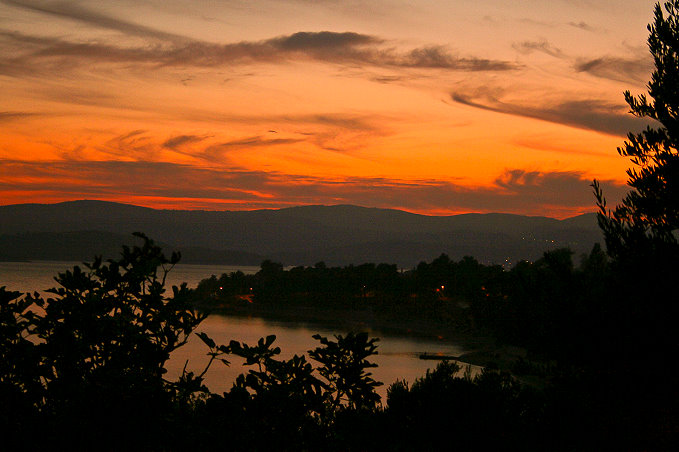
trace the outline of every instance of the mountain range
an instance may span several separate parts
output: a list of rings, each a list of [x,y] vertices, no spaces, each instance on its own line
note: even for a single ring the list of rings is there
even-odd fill
[[[131,233],[139,230],[162,245],[167,252],[180,250],[185,263],[258,265],[266,258],[288,265],[312,265],[322,260],[328,265],[341,265],[384,262],[397,264],[403,268],[411,268],[423,260],[429,261],[444,252],[456,260],[468,254],[483,263],[509,264],[521,259],[535,260],[547,249],[570,247],[577,255],[590,251],[594,243],[604,241],[594,214],[586,214],[563,220],[542,217],[507,214],[467,214],[447,216],[427,216],[391,209],[368,208],[348,205],[295,207],[271,210],[235,211],[161,210],[111,202],[82,200],[53,204],[23,204],[0,206],[0,260],[90,260],[94,255],[117,256],[121,244],[135,243]]]

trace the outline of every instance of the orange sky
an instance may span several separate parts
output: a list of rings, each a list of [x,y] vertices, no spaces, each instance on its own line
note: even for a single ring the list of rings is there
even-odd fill
[[[594,210],[590,179],[600,178],[611,201],[623,194],[627,162],[615,153],[627,131],[640,129],[645,124],[628,115],[622,92],[642,93],[653,66],[645,44],[654,1],[640,0],[417,1],[312,1],[304,0],[226,1],[130,0],[113,2],[77,1],[0,0],[0,204],[88,199],[110,200],[160,208],[191,209],[257,209],[309,204],[351,204],[402,209],[420,213],[505,212],[563,217]]]

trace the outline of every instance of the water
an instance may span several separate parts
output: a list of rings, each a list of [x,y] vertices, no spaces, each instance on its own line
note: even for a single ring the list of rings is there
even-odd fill
[[[56,285],[54,278],[58,273],[71,269],[77,265],[84,269],[82,262],[64,261],[0,262],[0,287],[4,285],[9,289],[24,292],[43,291]],[[260,268],[256,266],[201,265],[177,264],[168,274],[165,286],[179,285],[183,282],[187,283],[189,287],[195,288],[201,280],[208,278],[213,274],[218,277],[222,274],[240,271],[247,274],[255,274]]]
[[[196,332],[205,332],[219,344],[228,344],[231,339],[254,345],[259,338],[274,334],[277,338],[274,345],[282,349],[281,357],[288,358],[295,354],[302,355],[319,344],[311,337],[317,333],[327,337],[348,332],[302,323],[274,321],[254,318],[211,315],[201,323]],[[369,331],[372,337],[380,337],[378,344],[378,354],[370,359],[379,366],[370,370],[374,378],[386,384],[378,388],[378,392],[384,399],[388,385],[399,379],[411,382],[425,374],[427,370],[435,367],[438,362],[418,359],[423,352],[458,356],[466,351],[460,346],[442,341],[413,337],[402,337]],[[0,262],[0,287],[4,285],[7,289],[25,292],[42,291],[56,285],[54,278],[58,273],[81,263],[75,262],[36,261],[32,262]],[[174,352],[167,364],[168,378],[173,379],[180,375],[184,365],[195,373],[200,373],[208,362],[207,347],[194,334],[187,344]],[[189,287],[195,287],[202,279],[240,270],[246,273],[255,273],[259,267],[249,267],[179,264],[168,274],[168,287],[186,281]],[[237,357],[229,356],[230,366],[225,366],[220,362],[214,362],[205,378],[206,385],[214,392],[227,391],[237,376],[248,370]]]

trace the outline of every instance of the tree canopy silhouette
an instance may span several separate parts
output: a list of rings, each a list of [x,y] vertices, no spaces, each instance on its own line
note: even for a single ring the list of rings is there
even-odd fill
[[[649,28],[648,46],[656,67],[647,86],[649,92],[635,97],[628,91],[624,93],[631,113],[653,123],[638,133],[630,133],[617,153],[630,160],[632,166],[627,172],[630,191],[618,206],[609,211],[599,183],[594,181],[593,186],[599,209],[598,219],[605,236],[608,254],[611,258],[610,271],[605,277],[605,290],[596,301],[598,308],[595,342],[601,358],[597,361],[597,376],[593,381],[598,393],[607,395],[599,398],[607,408],[608,428],[644,439],[630,449],[673,449],[667,445],[677,441],[679,418],[676,408],[679,401],[679,366],[675,358],[679,352],[679,332],[676,327],[679,320],[676,277],[679,271],[679,130],[679,0],[670,0],[655,6],[654,19]]]
[[[653,23],[648,25],[649,32],[648,45],[654,61],[655,69],[647,86],[648,96],[644,94],[635,97],[627,90],[624,95],[631,113],[638,117],[658,121],[655,127],[648,126],[641,132],[628,134],[628,140],[617,150],[621,156],[629,158],[634,167],[628,169],[628,184],[632,189],[618,206],[607,212],[605,199],[597,181],[593,183],[600,213],[599,221],[605,235],[609,253],[616,255],[627,249],[636,248],[641,240],[648,247],[650,237],[654,243],[676,246],[679,226],[679,0],[670,0],[661,5],[656,3]]]
[[[165,287],[166,275],[180,259],[178,252],[167,258],[153,241],[139,232],[142,246],[123,247],[120,259],[104,261],[98,256],[92,263],[66,271],[56,276],[57,287],[48,290],[49,298],[37,293],[23,295],[0,286],[0,448],[4,450],[30,449],[68,450],[177,450],[200,445],[199,449],[223,448],[222,434],[229,431],[234,438],[226,450],[318,449],[308,445],[330,435],[337,418],[351,418],[353,413],[377,411],[379,400],[374,388],[380,385],[366,369],[376,366],[367,359],[377,353],[376,339],[369,339],[367,333],[338,335],[335,340],[314,336],[321,344],[307,354],[320,365],[315,368],[301,355],[286,360],[276,359],[282,350],[273,346],[275,335],[260,339],[255,347],[235,341],[219,346],[205,333],[196,333],[208,348],[209,362],[203,371],[196,374],[185,369],[177,380],[166,379],[166,364],[172,351],[184,345],[207,314],[195,310],[193,291],[184,283],[167,294]],[[215,360],[228,365],[227,355],[241,356],[247,366],[257,366],[237,378],[230,391],[219,396],[203,385],[203,377]],[[32,434],[37,427],[41,435]]]

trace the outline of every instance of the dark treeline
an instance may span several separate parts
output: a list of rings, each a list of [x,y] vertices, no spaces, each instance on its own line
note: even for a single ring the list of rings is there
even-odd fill
[[[471,256],[456,262],[444,254],[430,262],[421,262],[414,270],[400,271],[397,266],[382,263],[340,267],[327,267],[321,262],[312,267],[297,267],[287,270],[280,264],[265,260],[258,273],[249,275],[235,272],[203,280],[196,289],[198,304],[207,308],[242,309],[272,306],[296,308],[300,307],[339,308],[356,312],[367,311],[387,321],[392,320],[405,324],[422,320],[435,320],[439,327],[493,335],[500,341],[524,347],[537,357],[552,356],[583,356],[586,352],[577,338],[584,338],[583,331],[573,334],[573,321],[582,329],[588,328],[587,321],[598,316],[590,310],[602,308],[598,301],[606,287],[612,284],[608,279],[610,272],[608,258],[599,245],[595,245],[591,253],[580,257],[579,264],[575,266],[573,253],[566,248],[546,252],[542,258],[534,262],[522,261],[506,272],[501,265],[482,265]],[[568,343],[564,345],[564,337],[575,336]]]
[[[120,260],[100,261],[59,274],[50,298],[0,290],[0,425],[4,450],[25,450],[353,450],[672,450],[678,437],[676,339],[677,303],[666,303],[676,287],[670,276],[677,268],[677,245],[662,244],[671,254],[648,251],[655,258],[638,268],[638,254],[614,257],[608,264],[598,247],[574,270],[569,251],[554,251],[532,264],[522,264],[508,272],[476,264],[471,258],[455,263],[443,257],[419,266],[421,288],[435,306],[450,303],[453,297],[437,284],[441,279],[454,288],[456,270],[475,268],[466,279],[468,311],[488,325],[500,324],[497,335],[535,350],[533,360],[514,363],[513,373],[540,375],[539,385],[522,383],[509,373],[488,367],[475,379],[447,361],[414,382],[397,382],[389,386],[387,400],[380,404],[369,370],[379,342],[364,333],[326,338],[315,336],[320,345],[303,356],[282,359],[273,335],[254,343],[217,344],[205,334],[199,333],[213,365],[227,365],[231,355],[243,357],[249,367],[225,394],[212,393],[202,384],[206,369],[186,369],[176,382],[164,378],[169,353],[183,345],[205,316],[195,309],[196,294],[183,286],[166,293],[163,280],[178,256],[166,259],[152,241],[145,239],[143,247],[124,248]],[[401,274],[393,268],[385,274],[416,281],[415,273]],[[360,287],[360,298],[379,290]],[[309,273],[338,271],[319,267]],[[638,285],[653,281],[652,288]],[[275,269],[275,274],[295,273]]]

